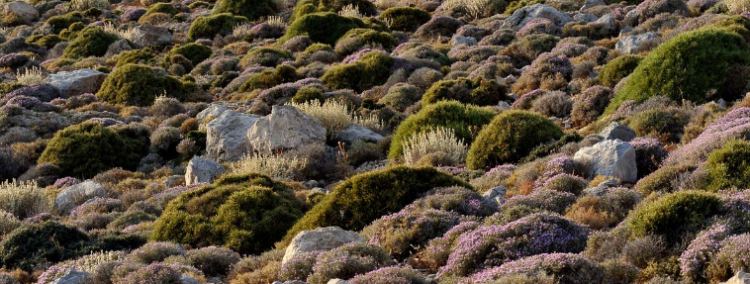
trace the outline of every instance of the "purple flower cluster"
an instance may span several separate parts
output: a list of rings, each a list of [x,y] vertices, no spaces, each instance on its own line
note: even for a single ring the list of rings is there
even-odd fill
[[[527,195],[517,195],[509,199],[503,204],[503,208],[509,208],[517,206],[525,206],[531,208],[535,208],[560,213],[564,212],[566,209],[576,201],[576,195],[572,193],[545,189],[538,189]]]
[[[416,249],[422,247],[425,243],[431,239],[442,235],[448,230],[459,223],[461,219],[460,215],[454,212],[431,209],[423,210],[413,210],[406,208],[398,212],[382,217],[363,229],[362,234],[369,238],[369,243],[381,246],[397,258],[403,258],[409,255]]]
[[[434,272],[446,263],[454,243],[461,235],[477,228],[480,224],[475,221],[463,221],[446,232],[442,237],[431,240],[425,248],[414,255],[409,259],[409,263],[416,267]]]
[[[685,163],[698,163],[706,159],[709,153],[725,144],[730,139],[743,137],[750,133],[750,108],[746,107],[742,107],[733,110],[706,127],[704,131],[697,137],[687,144],[671,152],[663,164],[667,165]]]
[[[689,244],[686,250],[682,252],[679,259],[680,265],[680,272],[683,280],[689,283],[702,283],[707,281],[704,271],[714,254],[719,250],[721,242],[731,234],[731,228],[724,223],[718,223],[699,233],[695,239]]]
[[[80,180],[76,178],[72,177],[65,177],[57,179],[54,183],[53,186],[57,188],[62,188],[71,186],[80,183]]]
[[[350,283],[355,284],[423,284],[432,283],[427,277],[418,271],[409,267],[393,266],[389,266],[372,271],[365,274],[359,275],[349,280]]]
[[[119,211],[123,210],[123,203],[121,200],[113,198],[96,197],[87,201],[73,209],[70,213],[70,217],[81,217],[84,215],[91,213],[108,213],[114,211]]]
[[[487,269],[472,275],[470,279],[474,284],[491,283],[496,279],[505,276],[516,274],[524,274],[531,275],[539,273],[543,273],[554,277],[556,283],[604,283],[604,272],[601,266],[578,254],[564,253],[551,253],[549,254],[540,254],[505,263],[500,266]]]
[[[463,187],[447,187],[445,188],[438,188],[426,193],[425,197],[415,200],[412,204],[408,205],[405,209],[415,210],[420,209],[433,209],[456,212],[462,215],[487,216],[495,212],[497,208],[494,204],[485,201],[483,197],[476,192]]]
[[[535,213],[505,225],[492,225],[482,226],[472,231],[462,234],[449,257],[446,265],[440,269],[440,275],[467,275],[486,268],[500,265],[508,261],[536,254],[552,252],[581,252],[585,247],[589,230],[574,223],[556,214]]]

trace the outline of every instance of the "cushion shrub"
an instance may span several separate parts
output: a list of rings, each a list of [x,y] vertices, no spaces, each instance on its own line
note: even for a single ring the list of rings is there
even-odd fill
[[[380,46],[385,49],[391,49],[396,45],[397,41],[390,33],[367,28],[356,28],[348,31],[340,38],[337,41],[335,47],[335,51],[340,54],[350,54],[366,46]]]
[[[229,13],[244,17],[250,20],[256,20],[268,16],[273,15],[279,10],[274,1],[270,0],[218,0],[215,5],[213,12],[214,14]]]
[[[605,86],[612,87],[616,84],[623,78],[629,75],[637,67],[640,62],[642,58],[638,56],[634,55],[624,55],[614,59],[610,61],[604,66],[600,72],[599,77],[600,82]]]
[[[280,65],[273,69],[268,69],[252,75],[239,87],[239,91],[247,92],[258,89],[270,88],[278,84],[296,81],[299,76],[297,73],[295,68],[288,65]]]
[[[290,53],[282,50],[271,48],[261,47],[263,48],[255,48],[250,50],[246,55],[241,58],[240,62],[240,66],[245,67],[256,65],[271,67],[274,67],[284,61],[292,58]]]
[[[278,42],[284,42],[287,40],[299,35],[307,35],[313,41],[334,45],[338,39],[350,30],[354,28],[365,27],[365,23],[356,18],[344,17],[332,12],[321,12],[308,14],[294,20],[289,26],[284,36]]]
[[[57,262],[76,257],[81,255],[80,249],[86,246],[90,239],[86,234],[75,228],[66,226],[52,221],[49,221],[44,223],[35,225],[26,225],[19,228],[6,235],[0,243],[0,264],[6,268],[20,268],[26,270],[31,270],[46,263],[53,262]]]
[[[145,65],[137,64],[126,64],[126,65],[116,68],[107,77],[96,95],[101,99],[110,103],[143,106],[150,106],[158,95],[165,95],[183,100],[188,98],[191,93],[195,92],[196,88],[194,84],[182,81],[175,77],[167,75],[163,70]]]
[[[212,51],[210,47],[204,45],[193,43],[187,43],[173,48],[168,52],[166,56],[168,57],[177,55],[181,55],[190,60],[190,61],[194,66],[201,62],[210,57],[212,53]]]
[[[724,189],[733,188],[746,189],[750,184],[750,142],[743,140],[731,140],[719,149],[715,150],[709,155],[706,166],[706,172],[708,173],[710,182],[708,186],[710,190],[716,191]]]
[[[507,91],[506,87],[492,80],[481,78],[470,79],[465,78],[442,80],[435,83],[428,89],[422,97],[422,101],[423,105],[434,103],[441,100],[455,100],[464,103],[478,105],[482,106],[487,105],[495,105],[500,101],[508,98],[506,95]]]
[[[333,89],[351,89],[360,92],[385,82],[391,74],[390,70],[394,62],[393,58],[382,52],[374,51],[364,55],[358,60],[354,62],[336,65],[327,70],[320,79],[329,87]]]
[[[722,203],[719,197],[711,193],[696,191],[682,191],[668,194],[640,206],[630,213],[627,223],[631,231],[631,236],[634,238],[643,237],[647,235],[658,235],[663,236],[668,243],[678,243],[686,232],[696,232],[704,227],[709,218],[720,213],[722,209]]]
[[[246,17],[232,15],[231,13],[219,13],[206,16],[201,16],[196,18],[191,25],[188,31],[188,37],[193,40],[201,38],[207,38],[211,39],[218,34],[219,35],[226,35],[230,34],[235,26],[249,21]]]
[[[101,27],[88,27],[76,34],[75,38],[72,39],[68,46],[64,49],[63,56],[69,58],[82,58],[92,56],[104,56],[110,44],[118,40],[118,36],[105,32]]]
[[[401,31],[406,31],[408,32],[416,30],[417,28],[431,19],[431,17],[429,13],[418,8],[412,7],[393,7],[385,10],[379,16],[380,19],[387,22],[390,29]]]
[[[363,0],[302,0],[296,2],[291,19],[294,20],[304,16],[304,15],[317,12],[338,12],[343,8],[350,5],[357,8],[360,14],[367,16],[369,16],[377,14],[377,10],[375,6],[372,2]]]

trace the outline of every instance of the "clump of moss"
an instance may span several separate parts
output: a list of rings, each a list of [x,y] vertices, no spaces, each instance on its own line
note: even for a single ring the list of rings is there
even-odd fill
[[[189,98],[190,94],[195,92],[196,88],[194,84],[188,82],[184,82],[175,77],[167,75],[163,70],[144,65],[136,64],[127,64],[117,68],[111,73],[107,77],[96,95],[101,99],[110,103],[143,106],[151,105],[156,97],[160,95],[165,95],[183,100]]]
[[[352,63],[336,65],[327,70],[320,79],[328,86],[333,89],[352,89],[356,91],[361,92],[377,85],[384,83],[386,79],[390,76],[390,71],[393,64],[393,59],[385,53],[374,51],[364,55],[358,60]]]
[[[160,218],[156,221],[151,238],[162,241],[173,241],[198,247],[210,245],[222,245],[244,254],[258,254],[268,249],[283,236],[286,231],[303,213],[302,203],[295,198],[292,190],[283,184],[261,175],[253,174],[249,175],[234,175],[225,177],[208,186],[182,194],[168,204]]]
[[[113,57],[110,61],[114,61],[115,68],[123,66],[127,64],[140,64],[151,65],[156,64],[156,54],[149,48],[144,48],[138,49],[124,51]]]
[[[262,48],[255,48],[249,51],[246,55],[241,58],[240,62],[240,66],[246,67],[248,66],[257,65],[270,67],[274,67],[284,61],[292,58],[291,53],[281,50],[272,48],[264,47]]]
[[[623,55],[612,60],[605,65],[600,72],[599,79],[602,84],[606,86],[612,87],[616,84],[623,78],[629,75],[639,64],[642,58],[638,56],[634,55]]]
[[[148,134],[139,135],[131,132],[121,134],[116,131],[96,123],[82,123],[84,124],[73,125],[57,132],[49,142],[39,158],[38,163],[49,163],[57,165],[65,176],[82,177],[87,178],[93,176],[102,171],[117,167],[133,170],[137,167],[141,157],[145,155],[148,149],[148,142],[144,139]]]
[[[658,235],[664,237],[668,243],[678,243],[685,233],[696,232],[702,229],[710,217],[721,213],[722,207],[722,202],[720,198],[713,194],[705,192],[695,191],[683,191],[669,194],[640,206],[633,211],[628,218],[628,225],[634,238],[650,235]]]
[[[196,65],[201,62],[210,57],[212,53],[212,51],[210,47],[204,45],[193,43],[188,43],[172,48],[166,56],[167,58],[178,55],[184,56],[185,58],[189,59],[192,65]]]
[[[82,58],[92,56],[103,56],[106,52],[110,44],[118,40],[118,36],[105,32],[101,27],[88,27],[77,33],[76,36],[65,49],[62,55],[69,58]]]
[[[272,15],[279,11],[274,1],[270,0],[220,0],[216,2],[213,12],[216,13],[230,13],[235,15],[242,16],[250,20],[255,20],[264,17]]]
[[[344,17],[332,12],[315,13],[307,14],[293,21],[289,26],[284,36],[278,41],[283,42],[296,36],[303,35],[307,35],[312,41],[317,42],[326,43],[330,45],[334,45],[338,39],[351,29],[365,27],[365,23],[356,18]]]
[[[442,80],[435,83],[428,89],[422,97],[422,101],[423,105],[434,103],[443,100],[456,100],[463,103],[478,105],[482,106],[487,105],[495,105],[500,101],[508,98],[506,94],[507,90],[505,86],[497,83],[493,80],[489,80],[482,78],[469,79],[467,78],[461,78],[450,80]]]
[[[348,230],[360,230],[377,218],[390,212],[394,212],[402,208],[433,188],[457,185],[471,187],[462,181],[432,168],[413,168],[400,166],[361,174],[352,177],[339,184],[332,192],[327,195],[299,220],[286,234],[283,242],[288,242],[300,231],[327,226],[338,226]]]
[[[248,21],[247,18],[240,16],[236,16],[229,13],[218,13],[220,14],[215,14],[196,18],[191,25],[188,31],[188,37],[193,40],[201,38],[207,38],[211,39],[217,35],[225,35],[230,34],[235,26]]]
[[[340,38],[337,40],[335,47],[335,51],[340,54],[350,54],[366,46],[378,46],[387,49],[393,48],[397,42],[395,38],[387,32],[382,32],[366,28],[356,28],[350,30]]]
[[[747,80],[746,76],[738,76],[732,73],[744,74],[741,70],[750,64],[750,49],[742,36],[735,32],[724,29],[709,27],[681,34],[662,44],[648,54],[633,72],[625,84],[617,93],[608,107],[606,113],[612,113],[626,100],[642,101],[658,95],[666,96],[675,100],[686,99],[698,103],[702,103],[712,99],[721,98],[732,100],[740,97],[745,91]]]
[[[404,141],[413,135],[438,127],[442,127],[450,129],[465,143],[471,143],[475,133],[483,126],[491,121],[495,114],[493,111],[475,106],[471,105],[466,105],[453,101],[442,101],[425,107],[417,113],[408,117],[401,123],[395,131],[392,139],[389,154],[389,159],[396,160],[400,158],[402,154]]]
[[[70,12],[63,15],[54,16],[47,19],[46,24],[52,28],[52,32],[57,34],[58,33],[75,23],[80,23],[84,21],[83,15],[79,12]]]
[[[538,114],[526,111],[513,110],[500,113],[487,125],[481,130],[472,144],[467,155],[467,166],[471,169],[483,169],[505,163],[513,163],[526,156],[539,145],[558,140],[563,134],[562,130],[550,120]]]
[[[291,82],[296,81],[299,77],[295,68],[288,65],[280,65],[273,69],[268,69],[250,76],[239,88],[239,91],[244,92],[253,91],[251,90],[269,88],[282,83]]]
[[[708,188],[715,191],[731,188],[735,188],[744,189],[750,187],[750,142],[743,140],[733,140],[728,142],[722,147],[712,152],[709,156],[706,166],[706,172],[708,173],[710,182]]]
[[[389,28],[394,30],[411,32],[416,30],[420,26],[430,20],[431,17],[429,13],[418,8],[412,7],[392,7],[394,8],[389,8],[379,15],[380,19],[388,23]]]
[[[377,10],[375,6],[372,2],[363,0],[301,0],[296,2],[293,12],[292,19],[293,21],[307,14],[319,12],[331,12],[336,13],[342,10],[342,8],[349,6],[356,7],[359,13],[366,16],[369,16],[377,14]]]
[[[148,7],[145,15],[151,14],[154,13],[163,13],[168,14],[173,16],[179,13],[179,12],[172,4],[168,3],[156,3]]]
[[[75,228],[66,226],[52,221],[50,221],[36,225],[29,225],[21,227],[4,236],[3,240],[0,244],[0,262],[4,268],[19,268],[30,271],[40,265],[57,262],[76,257],[81,255],[81,250],[90,240],[86,234]]]

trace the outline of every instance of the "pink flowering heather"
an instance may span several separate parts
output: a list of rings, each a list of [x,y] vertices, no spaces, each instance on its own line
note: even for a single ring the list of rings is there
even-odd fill
[[[580,252],[585,248],[589,230],[555,214],[541,213],[536,213],[504,225],[492,225],[482,226],[472,231],[462,234],[449,257],[446,265],[440,269],[440,275],[468,275],[476,271],[491,267],[500,265],[508,261],[518,259],[526,256],[550,252]]]
[[[391,266],[390,267],[386,267],[375,270],[362,275],[359,275],[349,280],[350,284],[426,284],[433,283],[422,273],[409,267]]]
[[[568,283],[572,284],[585,283],[604,283],[604,272],[601,266],[578,254],[564,253],[552,253],[548,254],[541,254],[527,257],[506,263],[500,266],[487,269],[472,275],[471,280],[473,284],[492,283],[494,280],[504,276],[519,274],[535,275],[541,273],[551,276],[555,279],[555,283]]]
[[[71,186],[80,183],[80,182],[81,181],[76,178],[72,177],[64,177],[56,180],[53,186],[57,188],[62,188]]]
[[[576,201],[576,197],[573,193],[544,189],[539,189],[527,195],[517,195],[507,200],[503,205],[503,209],[518,206],[525,206],[531,208],[536,208],[553,212],[562,213],[571,205]]]
[[[732,236],[723,241],[721,247],[711,261],[707,269],[708,280],[712,283],[726,281],[739,271],[750,271],[750,233],[746,233],[744,234]]]
[[[637,137],[630,142],[636,153],[636,159],[637,171],[639,178],[643,177],[658,169],[662,161],[667,157],[668,153],[661,144],[658,139],[647,137]]]
[[[670,153],[663,164],[668,165],[683,163],[697,163],[705,160],[709,153],[725,144],[730,139],[743,137],[750,133],[750,108],[746,107],[742,107],[733,110],[706,127],[704,131],[697,137],[688,143]]]
[[[480,224],[475,221],[463,221],[446,232],[442,237],[431,240],[424,249],[413,255],[409,260],[410,264],[418,268],[427,270],[431,272],[435,272],[446,263],[451,252],[451,249],[456,241],[463,233],[471,231],[477,228]]]
[[[406,207],[412,210],[423,209],[433,209],[456,212],[462,215],[487,216],[495,212],[497,208],[495,204],[485,201],[485,199],[475,191],[462,187],[454,187],[438,188],[425,193],[424,197],[418,199]]]
[[[72,217],[80,217],[87,214],[92,213],[107,213],[115,211],[123,211],[123,203],[120,199],[111,198],[95,197],[95,198],[88,200],[82,204],[71,210],[70,215]]]
[[[706,275],[704,270],[715,253],[719,250],[721,242],[731,234],[731,228],[724,223],[718,223],[699,233],[695,239],[689,244],[686,250],[682,252],[679,259],[680,265],[680,272],[683,280],[689,283],[703,283],[707,281]]]
[[[458,213],[433,209],[421,210],[413,210],[406,208],[399,212],[381,217],[362,230],[362,234],[369,239],[370,244],[378,245],[382,247],[392,255],[398,259],[406,257],[425,244],[431,239],[440,236],[452,227],[458,224],[462,218]]]

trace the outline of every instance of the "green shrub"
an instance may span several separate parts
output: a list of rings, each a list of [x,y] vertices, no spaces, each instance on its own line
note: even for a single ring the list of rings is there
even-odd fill
[[[397,41],[389,32],[382,32],[367,28],[356,28],[350,30],[337,40],[335,47],[337,53],[345,55],[350,54],[366,46],[380,46],[386,49],[390,49],[394,47]]]
[[[27,225],[19,228],[6,235],[0,243],[0,264],[6,268],[20,268],[29,271],[42,265],[53,263],[80,256],[80,249],[86,246],[89,238],[86,234],[75,228],[49,221],[44,223],[36,225]]]
[[[291,53],[282,50],[271,48],[263,47],[261,48],[255,48],[250,50],[246,55],[242,57],[240,61],[240,65],[244,68],[254,65],[258,65],[262,66],[273,67],[281,63],[285,60],[292,59]]]
[[[306,86],[299,89],[292,98],[292,102],[297,103],[304,103],[312,101],[317,101],[321,104],[325,99],[323,92],[320,88],[312,86]]]
[[[201,62],[210,57],[212,53],[212,51],[210,47],[204,45],[193,43],[188,43],[172,48],[166,56],[168,58],[177,55],[181,55],[190,60],[193,65],[196,65]]]
[[[288,242],[299,232],[325,226],[338,226],[348,230],[360,230],[380,216],[399,210],[433,188],[457,185],[471,188],[467,183],[431,168],[414,168],[399,166],[355,175],[338,185],[298,221],[286,234],[283,242]]]
[[[448,80],[442,80],[435,83],[428,89],[422,97],[422,104],[426,105],[443,100],[455,100],[464,103],[478,105],[482,106],[487,105],[496,105],[500,101],[508,98],[506,94],[507,90],[505,86],[497,83],[493,80],[489,80],[481,78],[471,79],[463,78]]]
[[[346,6],[350,6],[356,7],[360,14],[367,16],[369,16],[377,14],[377,9],[372,2],[364,0],[301,0],[296,2],[291,19],[292,21],[300,18],[307,14],[319,12],[333,12],[335,13],[341,11]]]
[[[675,243],[679,242],[685,233],[693,233],[702,229],[709,218],[717,214],[721,213],[722,203],[719,197],[711,193],[696,191],[682,191],[663,196],[657,199],[639,206],[635,210],[631,212],[627,222],[633,238],[643,237],[649,235],[656,235],[663,236],[668,243]]]
[[[454,131],[457,137],[467,144],[471,143],[475,134],[486,124],[490,122],[495,114],[492,110],[480,108],[472,105],[466,105],[453,101],[443,101],[426,106],[417,113],[408,117],[396,129],[392,138],[389,153],[389,159],[396,160],[401,157],[403,149],[403,143],[411,136],[438,127],[448,128]]]
[[[380,19],[388,23],[390,29],[410,32],[416,30],[417,28],[431,19],[431,15],[427,12],[418,8],[412,7],[392,7],[394,8],[389,8],[379,15]]]
[[[733,140],[728,142],[723,146],[710,154],[707,161],[706,168],[710,181],[708,188],[715,191],[730,188],[747,189],[750,185],[750,142],[743,140]]]
[[[261,89],[270,88],[276,85],[283,83],[296,81],[299,77],[295,68],[288,65],[280,65],[273,69],[268,69],[253,75],[252,75],[240,86],[239,91],[248,92],[257,89]]]
[[[135,64],[128,64],[116,68],[108,75],[96,95],[101,99],[112,104],[121,104],[141,106],[150,106],[158,95],[166,95],[183,100],[189,98],[190,94],[196,91],[194,83],[184,82],[175,77],[167,75],[163,70],[145,65]]]
[[[329,12],[316,13],[308,14],[294,20],[289,26],[284,36],[278,42],[284,42],[293,37],[301,35],[307,35],[313,41],[334,45],[338,39],[351,29],[365,27],[365,23],[358,19],[340,16],[337,14]]]
[[[156,56],[153,51],[149,48],[143,48],[141,49],[137,49],[124,51],[111,58],[111,61],[114,61],[115,68],[131,63],[135,64],[156,65]]]
[[[741,76],[732,76],[741,68],[746,67],[750,62],[750,49],[741,35],[724,29],[712,28],[704,28],[697,30],[683,33],[662,44],[649,53],[633,72],[627,81],[617,93],[608,107],[606,113],[613,113],[625,100],[643,101],[651,97],[659,95],[666,96],[678,101],[685,99],[699,103],[718,98],[723,98],[731,100],[740,96],[746,87],[747,79]],[[742,82],[732,82],[738,79]]]
[[[624,55],[616,58],[610,61],[605,65],[600,72],[599,79],[602,84],[606,86],[612,87],[616,85],[621,79],[629,75],[639,64],[642,58],[638,56],[634,55]]]
[[[75,23],[80,23],[84,21],[83,15],[79,12],[70,12],[66,14],[50,17],[46,22],[51,28],[53,33],[57,34],[70,26]]]
[[[211,245],[225,246],[243,254],[258,254],[268,249],[283,236],[286,231],[303,214],[302,203],[295,198],[292,189],[263,175],[252,174],[250,175],[234,175],[225,177],[210,185],[182,194],[168,204],[159,219],[155,222],[152,239],[162,241],[173,241],[197,247]]]
[[[364,55],[358,60],[354,62],[346,64],[339,64],[328,69],[320,79],[331,89],[352,89],[358,92],[361,92],[377,85],[384,83],[391,74],[390,70],[394,61],[391,57],[384,53],[377,51],[373,51]]]
[[[666,193],[675,191],[677,189],[674,183],[680,180],[680,176],[694,170],[694,166],[678,165],[666,165],[659,168],[641,179],[635,184],[634,188],[640,192],[645,196],[654,192]]]
[[[666,143],[670,143],[679,142],[685,126],[690,121],[690,114],[685,112],[680,109],[672,108],[664,108],[662,109],[651,109],[640,112],[628,118],[628,125],[640,136],[648,136],[657,138]]]
[[[538,114],[526,111],[510,110],[497,115],[492,121],[481,130],[472,144],[467,155],[467,166],[471,169],[482,169],[505,163],[513,163],[531,153],[537,146],[558,140],[563,136],[562,130],[550,120]]]
[[[106,52],[110,44],[118,40],[118,36],[105,32],[101,27],[88,27],[79,32],[66,48],[64,49],[63,56],[69,58],[82,58],[92,56],[103,56]]]
[[[133,170],[137,167],[141,158],[148,151],[148,142],[142,136],[148,137],[148,133],[138,133],[123,129],[121,133],[96,123],[84,123],[70,126],[57,132],[49,142],[39,158],[37,163],[51,163],[59,166],[64,175],[68,176],[89,178],[102,171],[117,167]]]
[[[154,13],[163,13],[168,14],[173,16],[179,13],[179,12],[172,4],[168,3],[156,3],[148,7],[145,15],[151,14]]]
[[[274,15],[279,10],[274,1],[270,0],[218,0],[212,12],[217,14],[222,13],[230,13],[235,15],[242,16],[250,20],[256,20],[268,16]]]
[[[506,6],[504,10],[504,14],[509,15],[510,15],[517,10],[524,7],[529,6],[536,4],[541,4],[545,3],[545,0],[517,0],[513,1],[507,1],[509,2],[507,6]]]
[[[193,40],[201,38],[207,38],[211,39],[218,34],[219,35],[226,35],[231,34],[234,27],[249,20],[247,18],[239,16],[235,16],[229,13],[220,13],[206,16],[201,16],[196,18],[191,25],[188,31],[188,37]]]
[[[30,44],[34,44],[38,46],[43,47],[50,49],[55,45],[64,40],[57,35],[53,34],[36,34],[38,35],[33,35],[26,38],[26,43]]]

